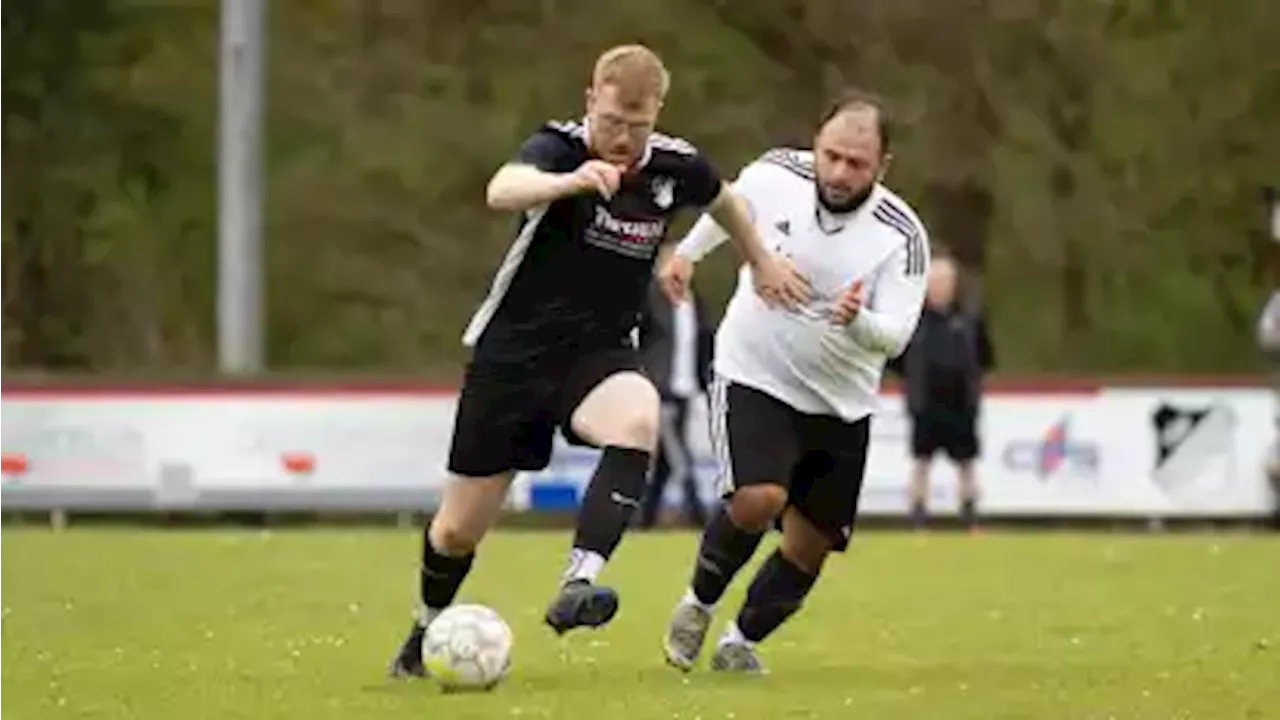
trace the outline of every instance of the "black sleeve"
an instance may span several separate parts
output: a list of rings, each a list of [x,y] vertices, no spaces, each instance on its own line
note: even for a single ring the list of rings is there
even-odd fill
[[[515,163],[531,165],[545,172],[568,172],[577,168],[578,162],[578,155],[571,144],[562,135],[547,129],[542,129],[530,136],[520,148],[514,160]]]
[[[995,367],[996,360],[994,350],[987,328],[987,324],[983,315],[979,315],[976,322],[977,348],[979,365],[984,373],[989,372]]]
[[[705,207],[713,202],[721,191],[722,183],[721,176],[715,168],[702,154],[698,153],[691,156],[684,166],[680,180],[680,187],[682,204],[700,208]]]
[[[713,369],[715,334],[716,329],[710,321],[701,297],[695,294],[694,299],[698,323],[697,356],[698,376],[703,392],[708,392],[712,381]]]

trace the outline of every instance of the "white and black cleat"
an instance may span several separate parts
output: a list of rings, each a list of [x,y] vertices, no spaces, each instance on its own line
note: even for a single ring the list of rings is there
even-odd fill
[[[712,618],[711,612],[702,606],[688,602],[678,604],[671,618],[663,644],[664,653],[668,664],[687,672],[693,668],[702,649]]]
[[[751,645],[741,642],[730,642],[721,642],[712,658],[711,663],[711,669],[715,671],[749,674],[766,674],[766,669]]]

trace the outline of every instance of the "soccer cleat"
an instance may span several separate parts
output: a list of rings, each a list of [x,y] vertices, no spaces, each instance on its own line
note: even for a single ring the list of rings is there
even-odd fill
[[[574,580],[562,586],[559,593],[547,610],[545,621],[558,635],[577,627],[599,627],[609,622],[617,612],[619,601],[617,594],[612,588],[596,585],[584,580]]]
[[[767,671],[753,648],[749,644],[738,642],[721,642],[711,660],[711,669],[715,671],[744,673],[751,674],[763,674]]]
[[[422,646],[426,628],[422,625],[415,621],[407,637],[391,663],[388,673],[390,677],[396,678],[415,677],[426,677],[427,673],[424,666]]]
[[[689,602],[681,602],[676,608],[670,621],[664,641],[664,651],[668,664],[685,671],[692,669],[701,651],[712,617],[711,612],[700,605]]]

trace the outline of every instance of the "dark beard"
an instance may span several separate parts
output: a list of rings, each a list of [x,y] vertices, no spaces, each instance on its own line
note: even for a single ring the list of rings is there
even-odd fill
[[[820,186],[818,186],[817,196],[819,204],[828,212],[834,214],[846,214],[852,212],[861,206],[869,197],[874,187],[874,184],[868,186],[862,192],[843,202],[835,203],[829,202],[822,191]]]

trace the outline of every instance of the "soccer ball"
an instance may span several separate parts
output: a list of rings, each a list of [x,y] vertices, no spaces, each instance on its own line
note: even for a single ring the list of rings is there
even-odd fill
[[[508,674],[514,637],[507,623],[492,608],[474,604],[461,604],[448,607],[431,621],[424,636],[422,646],[424,665],[428,673],[446,691],[492,689]]]

